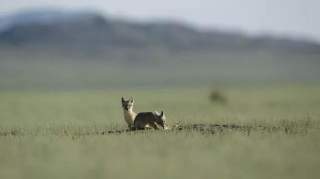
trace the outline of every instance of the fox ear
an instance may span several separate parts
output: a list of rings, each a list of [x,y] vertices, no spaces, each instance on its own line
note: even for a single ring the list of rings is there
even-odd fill
[[[123,96],[122,98],[121,96],[121,101],[124,102],[125,101]]]
[[[130,100],[133,104],[134,100],[133,97],[130,97]]]
[[[160,117],[163,117],[164,116],[164,112],[162,110],[160,113]]]

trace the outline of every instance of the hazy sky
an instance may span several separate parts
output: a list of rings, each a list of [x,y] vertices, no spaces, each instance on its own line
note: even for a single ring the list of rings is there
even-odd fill
[[[295,35],[304,36],[311,38],[315,38],[320,42],[320,0],[159,0],[155,1],[149,0],[0,0],[0,15],[10,13],[21,9],[41,7],[51,7],[60,8],[58,7],[77,9],[77,8],[98,10],[106,14],[109,14],[144,20],[163,18],[167,19],[169,18],[178,19],[206,27],[214,27],[231,29],[238,29],[252,33],[270,33]]]

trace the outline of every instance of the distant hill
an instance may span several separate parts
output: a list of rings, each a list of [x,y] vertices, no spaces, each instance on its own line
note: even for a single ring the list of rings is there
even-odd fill
[[[269,36],[252,37],[239,33],[233,32],[214,31],[216,30],[206,31],[181,23],[173,22],[157,22],[141,23],[109,17],[105,17],[95,12],[70,12],[55,10],[33,10],[0,18],[0,45],[4,46],[17,48],[28,47],[41,47],[65,49],[72,49],[89,51],[93,50],[126,48],[133,49],[158,48],[181,51],[182,50],[243,50],[248,51],[260,49],[278,51],[283,51],[320,52],[320,44],[305,40],[298,40],[287,38],[280,38]]]
[[[161,88],[172,87],[224,85],[234,84],[236,85],[276,83],[319,83],[320,70],[320,47],[319,43],[303,39],[299,40],[285,37],[270,36],[252,36],[237,32],[228,32],[216,30],[204,30],[183,23],[166,21],[140,22],[114,17],[107,17],[95,12],[47,10],[34,10],[6,16],[0,18],[0,90],[73,90],[78,89],[133,88],[152,87]]]

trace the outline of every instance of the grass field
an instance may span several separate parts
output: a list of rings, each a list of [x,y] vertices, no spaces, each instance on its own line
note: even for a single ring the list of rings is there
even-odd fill
[[[320,85],[284,85],[266,87],[244,87],[220,89],[221,94],[227,98],[227,104],[214,103],[209,100],[210,89],[182,88],[131,90],[112,90],[64,92],[0,92],[0,179],[27,178],[136,178],[291,178],[320,178]],[[169,126],[181,121],[182,130],[158,131],[146,131],[115,133],[108,134],[108,130],[121,130],[126,128],[120,105],[120,98],[122,96],[134,96],[136,101],[135,111],[145,111],[164,110],[167,115]]]

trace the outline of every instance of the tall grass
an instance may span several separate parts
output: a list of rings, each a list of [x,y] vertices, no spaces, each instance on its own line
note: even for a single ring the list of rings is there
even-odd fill
[[[213,103],[208,99],[211,89],[190,89],[122,90],[63,92],[0,92],[0,178],[144,178],[318,178],[320,174],[319,170],[320,164],[320,132],[320,110],[320,86],[280,86],[282,87],[228,89],[223,92],[229,100],[225,106]],[[170,131],[148,131],[113,133],[105,132],[111,130],[121,130],[127,128],[123,119],[120,103],[120,96],[134,96],[136,101],[135,111],[142,111],[165,110],[170,125],[180,122],[183,128]]]

